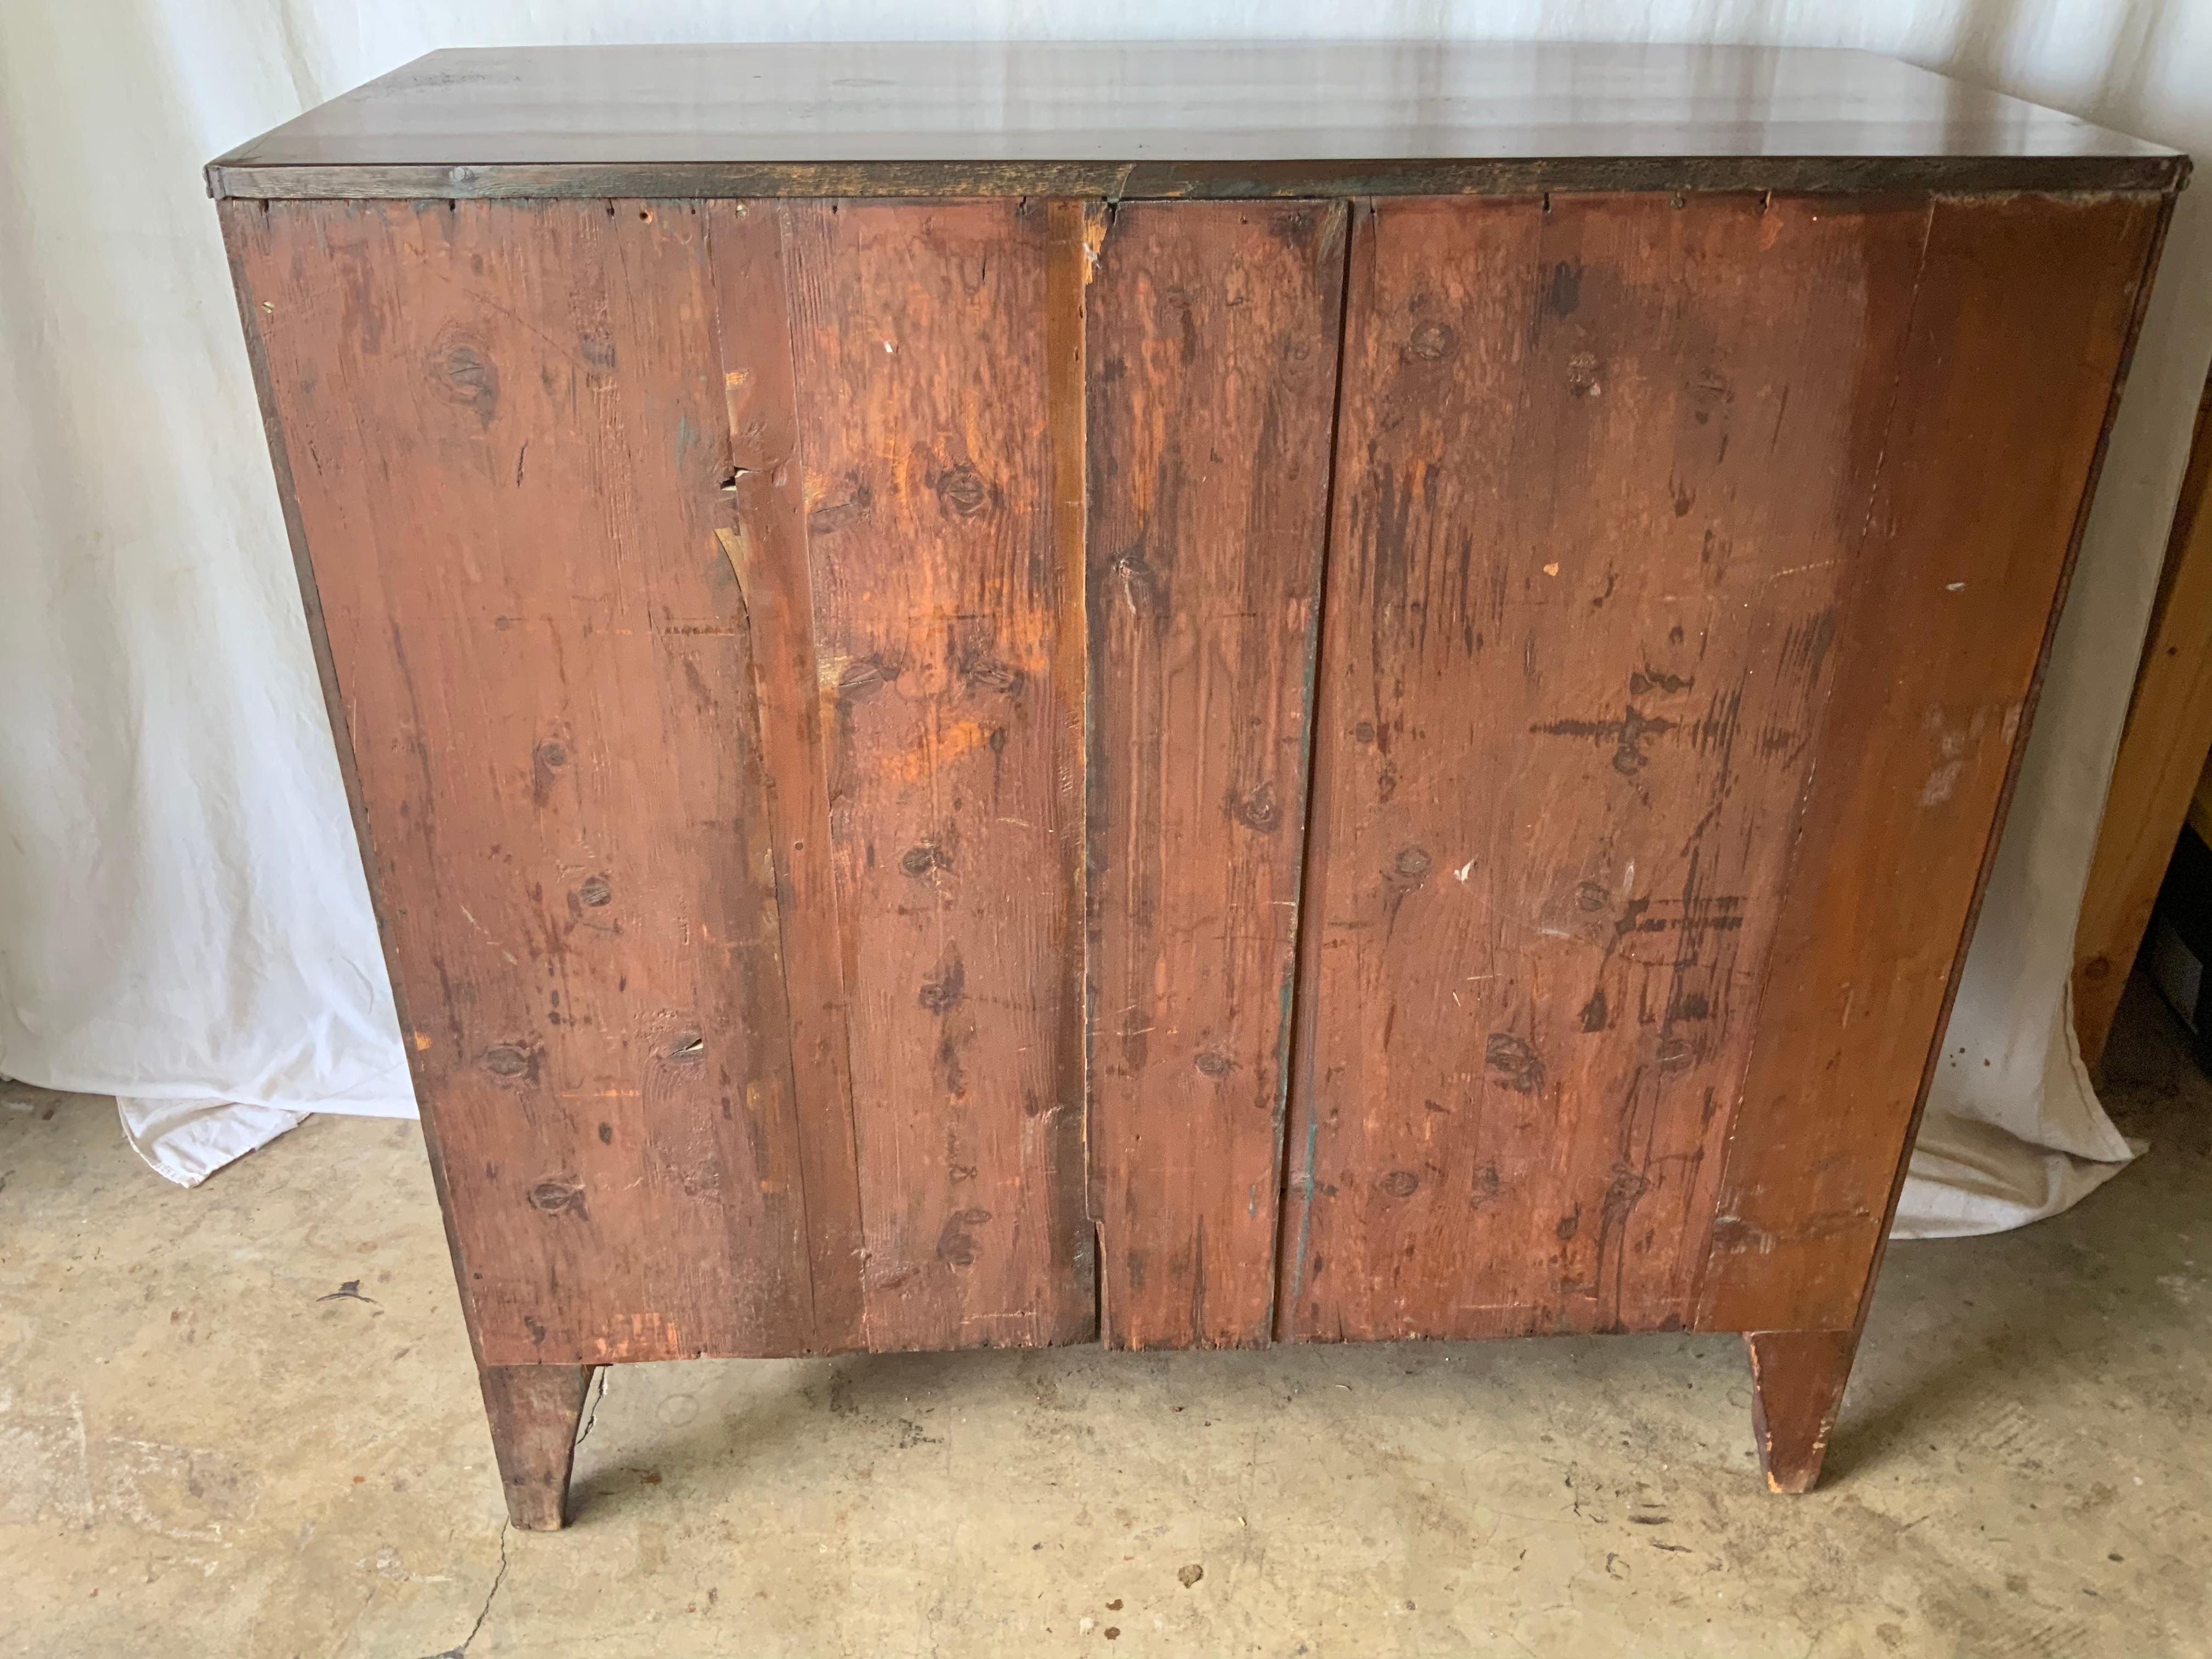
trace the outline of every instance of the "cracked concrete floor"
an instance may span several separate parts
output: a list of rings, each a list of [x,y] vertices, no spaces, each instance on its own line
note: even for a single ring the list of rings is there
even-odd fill
[[[0,1086],[1,1652],[46,1659],[314,1659],[611,1656],[1388,1655],[2139,1656],[2212,1654],[2212,1440],[2203,1431],[2212,1395],[2212,1087],[2191,1068],[2172,1021],[2137,988],[2107,1066],[2111,1103],[2153,1153],[2071,1214],[2014,1235],[1893,1250],[1821,1491],[1795,1501],[1765,1495],[1752,1461],[1745,1364],[1734,1338],[1680,1337],[1116,1357],[1090,1351],[639,1366],[613,1373],[579,1452],[575,1525],[553,1536],[507,1532],[434,1204],[413,1125],[319,1118],[192,1193],[161,1182],[124,1146],[108,1101]]]

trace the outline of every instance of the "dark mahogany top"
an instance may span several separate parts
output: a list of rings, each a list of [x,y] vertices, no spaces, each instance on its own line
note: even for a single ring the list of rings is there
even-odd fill
[[[1561,189],[2173,188],[2187,163],[2170,150],[1891,59],[1855,51],[1744,47],[1374,42],[896,44],[539,47],[438,51],[318,107],[226,155],[208,169],[212,193],[249,198],[1060,193],[1148,197]]]

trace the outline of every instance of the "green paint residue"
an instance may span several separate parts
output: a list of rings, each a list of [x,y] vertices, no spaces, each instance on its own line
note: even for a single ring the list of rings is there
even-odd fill
[[[1318,1116],[1310,1121],[1304,1181],[1304,1205],[1302,1212],[1297,1252],[1294,1267],[1291,1318],[1296,1318],[1295,1304],[1303,1289],[1303,1277],[1306,1263],[1315,1188],[1315,1166],[1317,1160]]]

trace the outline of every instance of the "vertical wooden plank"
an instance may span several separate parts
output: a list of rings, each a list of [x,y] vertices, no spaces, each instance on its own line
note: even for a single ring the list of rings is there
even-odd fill
[[[808,1194],[809,1252],[817,1347],[830,1350],[868,1347],[862,1272],[864,1242],[854,1127],[843,932],[833,866],[821,680],[810,573],[785,244],[785,213],[776,204],[720,201],[708,204],[711,266],[728,439],[728,470],[721,482],[731,521],[717,532],[740,586],[751,654],[778,913],[778,937],[787,976],[799,1161]]]
[[[779,204],[790,322],[837,936],[847,1009],[868,1346],[879,1349],[1037,1344],[1087,1336],[1095,1316],[1082,1198],[1079,1005],[1065,983],[1079,951],[1069,877],[1080,856],[1080,800],[1060,784],[1079,771],[1056,641],[1066,638],[1064,552],[1054,530],[1048,216],[1044,203],[998,199],[945,203],[793,202]]]
[[[1826,696],[1837,593],[1863,531],[1927,215],[1924,202],[1596,195],[1538,199],[1395,199],[1357,208],[1320,690],[1280,1328],[1286,1337],[1366,1339],[1678,1328],[1693,1315],[1723,1137],[1747,1056],[1785,858]]]
[[[1066,1223],[1074,1230],[1073,1267],[1091,1292],[1091,1317],[1085,1334],[1097,1335],[1099,1282],[1089,1117],[1092,1030],[1091,996],[1089,732],[1091,720],[1092,660],[1087,609],[1088,531],[1089,378],[1088,292],[1107,223],[1106,204],[1094,199],[1054,198],[1046,204],[1045,337],[1048,436],[1052,458],[1052,532],[1054,562],[1053,686],[1056,720],[1054,786],[1060,810],[1076,833],[1062,837],[1061,910],[1054,923],[1061,942],[1058,1016],[1058,1100],[1075,1103],[1079,1182],[1069,1183],[1065,1195],[1080,1207]]]
[[[1706,1328],[1766,1331],[1856,1329],[1892,1212],[1914,1120],[1924,1097],[2060,592],[2083,511],[2165,204],[2160,198],[1940,198],[1936,204],[1908,345],[1900,356],[1883,472],[1837,638],[1837,709],[1816,769],[1724,1174],[1698,1320]]]
[[[781,983],[753,730],[750,665],[736,585],[715,538],[722,453],[702,215],[692,203],[224,204],[224,219],[319,596],[366,833],[365,856],[402,1007],[427,1131],[440,1159],[463,1293],[483,1361],[491,1366],[805,1351],[812,1327]]]
[[[1100,1240],[1104,1340],[1123,1347],[1262,1346],[1271,1334],[1284,1093],[1305,803],[1306,755],[1342,288],[1346,208],[1338,203],[1124,204],[1104,243],[1091,304],[1091,625],[1096,654],[1092,757],[1093,1041],[1091,1148]]]

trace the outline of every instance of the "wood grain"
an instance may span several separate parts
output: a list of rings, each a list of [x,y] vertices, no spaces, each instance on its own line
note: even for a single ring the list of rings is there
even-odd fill
[[[1749,1068],[1729,1144],[1698,1315],[1701,1328],[1748,1330],[1856,1329],[1880,1255],[2011,780],[2165,210],[2155,198],[1939,200],[1935,202],[1907,349],[1899,360],[1881,477],[1838,628],[1836,710],[1805,806]]]
[[[2094,1066],[2102,1056],[2122,996],[2212,744],[2212,380],[2208,379],[2120,748],[2118,752],[2076,929],[2073,988],[2075,1027],[2083,1060]]]
[[[824,697],[820,690],[782,214],[719,201],[707,205],[716,325],[728,436],[728,469],[720,483],[731,522],[716,532],[740,589],[753,676],[757,738],[768,783],[764,803],[771,838],[779,944],[786,976],[794,1098],[809,1202],[809,1253],[817,1347],[836,1350],[869,1346],[862,1273],[865,1251],[853,1098],[848,986],[829,817]]]
[[[1286,1337],[1370,1339],[1679,1328],[1692,1320],[1725,1132],[1747,1055],[1786,852],[1828,686],[1835,600],[1863,526],[1927,214],[1924,201],[1636,197],[1371,204],[1356,219],[1321,690],[1280,1328]]]
[[[1091,297],[1091,629],[1095,654],[1091,763],[1092,984],[1091,1160],[1100,1242],[1104,1340],[1116,1347],[1261,1346],[1271,1333],[1285,1085],[1305,806],[1310,704],[1328,496],[1346,216],[1341,204],[1122,205],[1104,244]]]
[[[805,1213],[747,645],[737,585],[716,540],[725,451],[702,215],[694,204],[313,204],[226,206],[223,217],[289,475],[355,768],[368,861],[429,1140],[441,1170],[465,1304],[485,1362],[496,1364],[804,1352],[813,1345]]]
[[[798,925],[833,929],[841,951],[862,1225],[866,1342],[875,1350],[1021,1345],[1077,1340],[1093,1331],[1095,1304],[1083,1195],[1079,1001],[1065,988],[1082,925],[1069,878],[1081,855],[1080,750],[1066,715],[1083,671],[1055,660],[1064,606],[1080,607],[1055,536],[1047,305],[1050,242],[1045,204],[997,201],[927,204],[821,202],[739,205],[781,221],[835,912],[804,915]]]
[[[1054,786],[1060,809],[1076,832],[1061,837],[1059,995],[1056,1099],[1073,1103],[1078,1147],[1080,1214],[1068,1218],[1076,1233],[1072,1261],[1092,1295],[1087,1335],[1099,1334],[1099,1267],[1090,1136],[1091,1060],[1092,1041],[1090,904],[1091,809],[1089,744],[1092,659],[1086,600],[1089,553],[1087,493],[1089,348],[1088,292],[1109,213],[1105,203],[1056,198],[1046,204],[1045,337],[1054,592],[1052,681],[1055,761]]]

